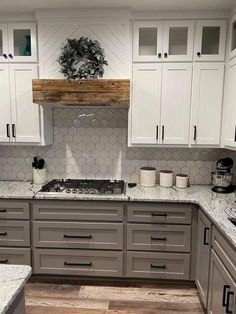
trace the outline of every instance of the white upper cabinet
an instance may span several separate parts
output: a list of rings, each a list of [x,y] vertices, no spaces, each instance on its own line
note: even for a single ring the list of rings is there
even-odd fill
[[[196,63],[194,66],[193,85],[192,94],[192,103],[191,126],[191,144],[204,145],[220,145],[220,139],[221,123],[222,107],[223,87],[224,79],[224,63],[207,63]]]
[[[189,142],[189,126],[190,114],[191,92],[192,70],[192,63],[179,63],[177,64],[163,64],[162,88],[161,109],[161,132],[160,141],[162,144],[177,145],[187,145]]]
[[[134,22],[133,35],[133,62],[157,62],[162,60],[162,44],[163,26],[163,22],[143,21],[145,22]]]
[[[32,23],[17,23],[13,24],[0,24],[0,62],[5,62],[9,63],[18,62],[37,62],[37,55],[36,24]]]
[[[226,21],[222,20],[202,20],[197,22],[197,26],[196,31],[195,42],[194,57],[195,61],[224,61],[225,57],[226,32]]]
[[[133,64],[133,79],[132,102],[132,107],[131,136],[131,140],[133,144],[157,144],[158,138],[158,126],[160,122],[160,112],[161,90],[161,74],[162,66],[159,64],[153,64]]]
[[[0,112],[1,110],[0,119],[0,142],[4,142],[5,143],[10,142],[10,138],[11,118],[10,95],[9,80],[8,64],[0,64]]]
[[[230,20],[229,26],[230,24],[229,33],[229,58],[231,59],[235,57],[236,57],[236,13]]]
[[[163,44],[163,53],[164,61],[192,61],[193,59],[193,50],[194,28],[194,21],[164,21]]]
[[[224,146],[231,148],[236,148],[236,60],[235,58],[228,64],[226,74],[225,91],[224,104],[223,127],[223,142]]]

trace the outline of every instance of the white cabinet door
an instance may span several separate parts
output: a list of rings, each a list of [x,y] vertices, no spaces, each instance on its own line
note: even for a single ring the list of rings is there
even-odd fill
[[[162,61],[162,47],[163,25],[163,21],[138,21],[134,22],[133,33],[133,62],[153,62]]]
[[[163,42],[163,53],[164,61],[193,61],[193,48],[194,26],[194,22],[186,20],[187,21],[164,21]]]
[[[17,23],[15,24],[8,24],[8,52],[9,50],[8,57],[8,62],[37,62],[37,51],[36,28],[36,24],[32,23]]]
[[[236,57],[236,14],[230,19],[229,28],[229,55],[230,59]]]
[[[192,64],[184,63],[178,64],[163,64],[162,87],[161,114],[161,144],[173,144],[187,145],[189,141],[189,130],[190,112],[191,92],[192,70]]]
[[[10,142],[11,140],[11,134],[10,130],[11,122],[10,96],[9,79],[8,65],[6,64],[1,64],[0,67],[0,119],[0,142]]]
[[[224,61],[225,57],[226,41],[226,21],[222,20],[204,20],[200,21],[197,21],[197,25],[195,41],[195,49],[194,53],[195,61]]]
[[[10,76],[11,96],[12,120],[12,132],[13,140],[18,143],[40,143],[40,127],[39,106],[33,103],[32,90],[32,79],[37,78],[37,65],[23,64],[10,64],[9,67]]]
[[[132,141],[131,139],[132,144],[156,144],[158,140],[158,127],[160,120],[160,110],[161,88],[161,78],[162,66],[158,64],[133,64],[133,78],[132,101],[132,105],[131,110],[132,118],[131,124],[132,126],[131,133]]]
[[[0,62],[8,62],[8,46],[7,29],[7,24],[0,24]]]
[[[221,124],[222,106],[224,75],[224,63],[198,63],[194,65],[192,98],[191,133],[191,144],[208,145],[220,145]]]
[[[225,90],[224,107],[223,124],[222,122],[223,128],[223,142],[224,146],[229,147],[236,148],[236,59],[234,59],[227,65],[226,75]]]

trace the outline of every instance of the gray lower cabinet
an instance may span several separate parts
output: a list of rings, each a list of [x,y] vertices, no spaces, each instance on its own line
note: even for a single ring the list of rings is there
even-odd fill
[[[0,201],[0,219],[18,219],[20,220],[29,219],[29,203],[25,202],[17,201],[10,201],[12,202],[6,201]]]
[[[49,249],[34,249],[34,274],[45,274],[68,275],[100,276],[121,277],[123,276],[123,252],[113,251],[80,250]]]
[[[197,248],[197,254],[196,259],[197,257],[196,270],[196,284],[198,288],[202,301],[205,307],[207,306],[208,290],[209,273],[210,261],[211,239],[211,223],[203,213],[199,210],[198,221],[198,225]]]
[[[0,264],[10,264],[27,265],[31,265],[31,249],[29,248],[8,248],[10,247],[5,248],[1,247],[0,250]]]
[[[0,246],[8,246],[25,247],[30,246],[30,234],[29,221],[5,220],[0,220]]]
[[[126,273],[127,277],[146,278],[155,279],[153,278],[164,279],[177,279],[188,280],[190,275],[190,254],[178,253],[165,253],[143,252],[127,252],[127,271]]]
[[[236,313],[236,303],[235,305],[236,291],[235,278],[233,279],[216,253],[212,249],[211,254],[211,259],[209,289],[208,312],[210,314],[226,314],[224,313],[232,314]]]

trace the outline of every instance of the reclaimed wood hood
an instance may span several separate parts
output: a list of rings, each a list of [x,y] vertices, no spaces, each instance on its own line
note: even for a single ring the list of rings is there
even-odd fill
[[[49,105],[80,106],[106,106],[127,107],[130,102],[130,80],[99,79],[97,80],[81,80],[77,81],[58,79],[38,79],[33,81],[32,85],[33,87],[33,102],[42,105]]]

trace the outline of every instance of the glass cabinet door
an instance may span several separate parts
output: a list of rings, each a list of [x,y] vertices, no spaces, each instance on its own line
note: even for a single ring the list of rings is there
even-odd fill
[[[192,61],[193,57],[193,43],[194,25],[193,21],[164,21],[163,44],[163,51],[164,61]]]
[[[162,34],[163,22],[151,22],[147,21],[145,22],[134,22],[133,46],[133,61],[135,62],[162,61]]]
[[[231,60],[232,58],[236,57],[236,15],[235,15],[231,18],[230,23],[230,35],[229,33],[230,39],[230,52],[229,55]]]
[[[221,21],[198,21],[197,24],[195,52],[195,61],[224,61],[225,57],[226,33],[226,21],[219,20]]]
[[[8,51],[8,47],[7,32],[7,25],[5,24],[0,24],[0,62],[7,62]]]
[[[10,63],[11,62],[35,62],[37,61],[36,38],[36,25],[32,23],[23,24],[19,23],[17,24],[8,24],[9,51],[8,55]]]

